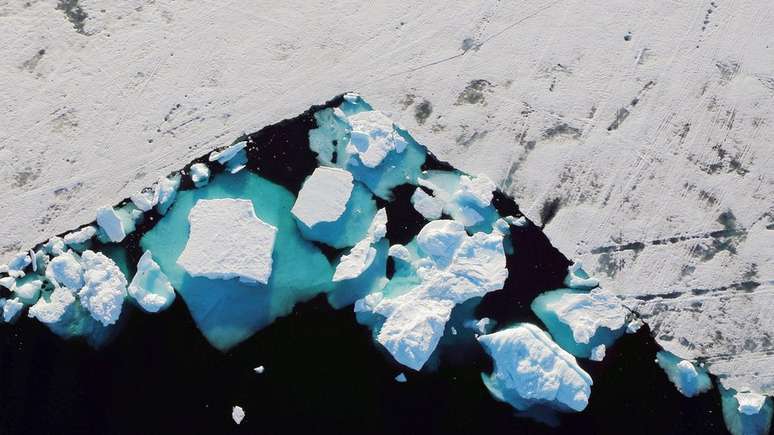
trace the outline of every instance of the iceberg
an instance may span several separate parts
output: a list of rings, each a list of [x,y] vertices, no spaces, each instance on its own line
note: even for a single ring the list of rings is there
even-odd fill
[[[242,422],[245,416],[245,412],[241,406],[235,405],[237,406],[233,406],[232,411],[232,418],[234,422],[238,425]]]
[[[88,250],[83,253],[81,260],[84,270],[84,286],[79,290],[78,294],[81,304],[91,315],[94,319],[100,322],[104,327],[115,323],[121,314],[123,302],[126,295],[127,280],[124,274],[118,267],[114,261],[103,254]]]
[[[93,238],[97,233],[97,229],[93,226],[89,225],[89,226],[84,227],[77,231],[71,232],[65,235],[63,239],[64,243],[71,246],[74,245],[76,246],[84,244]],[[57,254],[56,252],[52,252],[53,254]]]
[[[55,285],[64,286],[74,290],[78,290],[84,285],[83,274],[83,268],[79,260],[72,251],[68,251],[53,258],[49,263],[45,272],[46,277]]]
[[[691,362],[680,358],[666,351],[661,351],[657,353],[657,363],[665,372],[670,380],[676,387],[680,393],[687,397],[692,397],[712,389],[712,383],[706,370],[702,367],[697,366]]]
[[[610,291],[598,287],[590,291],[584,290],[562,289],[546,292],[534,299],[531,305],[533,311],[541,319],[560,346],[575,356],[589,358],[595,347],[602,345],[609,347],[624,333],[628,311],[623,306],[618,298]]]
[[[381,209],[376,213],[367,233],[366,237],[359,242],[352,248],[348,254],[342,256],[335,270],[332,281],[335,282],[357,278],[367,269],[372,265],[377,254],[377,249],[373,246],[377,243],[385,236],[386,232],[387,215],[385,209]]]
[[[225,148],[220,151],[214,151],[210,153],[208,160],[212,162],[216,161],[222,165],[225,165],[229,161],[235,157],[241,151],[245,149],[247,142],[245,141],[239,141]]]
[[[165,215],[174,202],[178,188],[179,189],[181,178],[179,174],[176,174],[170,177],[163,177],[159,179],[155,189],[153,199],[151,203],[155,205],[158,211],[161,215]]]
[[[577,363],[574,357],[566,352],[553,342],[548,334],[532,324],[524,323],[490,334],[479,336],[478,340],[494,361],[494,372],[490,375],[481,374],[485,384],[494,397],[511,405],[518,410],[525,410],[536,405],[547,405],[560,410],[582,411],[587,406],[591,391],[592,379]]]
[[[603,344],[599,344],[601,345],[596,346],[591,349],[591,353],[589,359],[593,361],[601,361],[604,359],[606,352],[606,346]]]
[[[407,382],[407,378],[405,374],[404,373],[400,373],[394,378],[396,382],[400,383],[404,383]]]
[[[263,374],[265,370],[264,366],[260,365],[262,366],[255,367],[253,370],[256,374]]]
[[[71,289],[58,287],[54,289],[48,297],[42,297],[33,305],[29,308],[28,317],[36,319],[43,323],[48,324],[61,321],[67,310],[76,300],[76,299]]]
[[[197,163],[190,166],[190,173],[191,179],[194,184],[197,188],[205,186],[209,181],[210,174],[210,170],[205,163]]]
[[[392,121],[379,111],[364,111],[348,117],[348,121],[351,126],[350,140],[346,149],[349,154],[357,156],[360,162],[366,167],[373,168],[379,166],[390,152],[402,153],[407,147],[407,141],[397,133]]]
[[[109,241],[114,242],[121,242],[126,237],[126,233],[124,229],[122,220],[114,208],[110,207],[101,207],[97,212],[96,220],[101,229],[106,235]]]
[[[36,302],[40,294],[43,283],[42,277],[35,274],[30,274],[16,281],[14,286],[11,290],[24,304],[32,304]]]
[[[352,194],[353,187],[353,177],[349,172],[336,168],[318,167],[305,182],[291,211],[300,222],[310,228],[319,223],[337,221],[344,213],[348,202]]]
[[[415,192],[416,198],[412,198],[412,202],[419,213],[427,218],[438,213],[447,214],[473,232],[480,231],[489,232],[500,217],[491,203],[496,186],[490,179],[484,176],[475,177],[463,174],[457,171],[449,171],[431,170],[423,172],[418,180],[418,184],[432,191],[432,195],[425,194],[419,187]],[[441,208],[440,212],[436,208]]]
[[[3,320],[7,323],[13,322],[16,317],[20,312],[23,309],[24,305],[18,298],[13,298],[11,299],[0,299],[2,303]]]
[[[433,196],[428,194],[418,186],[411,198],[412,205],[422,216],[428,220],[433,220],[438,219],[442,216],[444,207],[444,202],[441,200]]]
[[[166,276],[161,270],[158,264],[153,260],[151,252],[146,250],[138,262],[137,267],[137,271],[127,289],[129,296],[133,298],[142,309],[147,312],[154,313],[164,310],[174,301],[175,295],[173,287]]]
[[[187,243],[177,262],[190,276],[214,279],[227,279],[236,278],[245,283],[267,283],[272,272],[272,255],[277,232],[277,228],[263,221],[256,216],[253,204],[249,199],[225,199],[199,200],[191,210],[188,216],[190,230]]]

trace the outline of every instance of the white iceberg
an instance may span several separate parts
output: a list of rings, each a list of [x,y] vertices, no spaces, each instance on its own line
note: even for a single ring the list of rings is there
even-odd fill
[[[294,205],[291,211],[294,216],[305,225],[310,228],[319,223],[326,222],[335,222],[344,214],[354,186],[352,174],[342,169],[323,167],[318,167],[305,181]]]
[[[546,307],[554,312],[560,321],[568,325],[572,331],[574,340],[578,343],[588,344],[600,328],[607,328],[613,332],[625,326],[627,312],[616,295],[611,292],[597,287],[588,293],[564,293],[557,300],[547,303]]]
[[[602,361],[604,358],[606,354],[606,347],[603,343],[599,345],[592,348],[590,356],[590,360],[595,361]]]
[[[79,290],[78,294],[81,304],[91,315],[94,319],[100,322],[104,327],[115,323],[121,314],[122,306],[126,293],[127,280],[113,260],[100,253],[96,253],[90,250],[86,250],[81,257],[81,262],[84,268],[84,286]]]
[[[139,305],[145,312],[155,313],[167,308],[175,300],[175,292],[169,280],[161,270],[159,265],[153,260],[151,252],[146,250],[138,262],[137,267],[137,271],[128,287],[128,293]]]
[[[211,152],[208,159],[210,162],[217,161],[221,164],[225,164],[234,157],[247,146],[247,141],[241,141],[236,143],[235,143],[220,151],[215,151]]]
[[[198,201],[189,214],[190,232],[187,244],[176,262],[190,275],[196,277],[206,277],[212,279],[225,279],[238,278],[243,282],[268,283],[272,269],[272,256],[277,228],[264,222],[256,216],[252,201],[241,199],[219,199],[203,200]]]
[[[335,270],[332,280],[334,282],[357,278],[372,264],[377,254],[377,250],[373,245],[380,241],[386,233],[386,224],[387,220],[386,209],[383,208],[378,211],[374,218],[365,238],[360,241],[352,248],[348,254],[342,256],[340,261]]]
[[[735,396],[738,403],[738,411],[743,414],[748,415],[755,415],[759,413],[765,404],[766,396],[751,392],[737,392]]]
[[[469,201],[479,207],[486,207],[490,205],[493,198],[493,193],[496,189],[495,183],[485,176],[478,176],[474,177],[466,175],[461,175],[458,189],[454,195],[454,199],[458,201]]]
[[[525,323],[491,334],[481,336],[477,338],[494,361],[494,371],[491,376],[484,376],[485,384],[496,398],[507,402],[519,410],[524,410],[534,405],[549,405],[562,409],[581,411],[587,406],[591,391],[592,379],[577,363],[574,357],[555,344],[548,334],[533,325]]]
[[[123,223],[116,210],[111,207],[101,207],[97,212],[97,216],[96,221],[107,236],[110,241],[115,242],[120,242],[127,236],[123,226]]]
[[[241,407],[237,405],[232,407],[232,418],[234,422],[238,425],[242,422],[245,416],[245,413],[242,407]]]
[[[265,370],[264,366],[260,365],[262,366],[255,367],[253,370],[256,374],[263,374]]]
[[[171,177],[163,177],[159,179],[155,189],[153,199],[151,203],[155,205],[160,214],[164,215],[172,205],[176,196],[177,191],[180,185],[180,174],[176,174]]]

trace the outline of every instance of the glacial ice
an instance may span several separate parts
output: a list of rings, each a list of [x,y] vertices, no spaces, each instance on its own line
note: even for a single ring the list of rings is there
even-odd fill
[[[517,409],[525,410],[534,405],[548,405],[563,410],[582,411],[587,405],[591,392],[592,378],[579,367],[574,357],[555,344],[547,333],[532,324],[522,323],[510,328],[478,337],[478,340],[494,361],[494,372],[490,375],[482,375],[485,384],[493,396],[510,404]]]
[[[294,195],[282,187],[248,171],[243,171],[233,175],[214,174],[208,185],[198,189],[179,191],[173,208],[150,230],[141,238],[141,247],[152,252],[161,269],[186,304],[198,328],[212,345],[221,350],[226,350],[246,339],[278,317],[290,313],[294,305],[331,288],[332,267],[323,254],[312,244],[302,238],[290,210],[295,200]],[[198,201],[211,199],[251,200],[256,217],[277,229],[272,260],[272,270],[267,284],[248,284],[235,280],[217,280],[189,275],[175,262],[186,246],[189,230],[188,214]]]
[[[210,153],[208,160],[212,162],[216,161],[221,164],[224,165],[246,147],[247,143],[246,141],[241,141],[233,144],[220,151],[214,151]]]
[[[127,289],[129,296],[133,298],[141,308],[147,312],[153,313],[161,311],[167,308],[174,301],[175,295],[173,287],[166,276],[161,270],[158,264],[153,260],[151,252],[146,250],[138,262],[137,267],[137,271]]]
[[[190,229],[187,243],[177,262],[190,276],[214,279],[229,279],[236,278],[245,283],[267,283],[272,272],[272,255],[277,232],[277,228],[263,221],[256,216],[252,201],[243,199],[220,199],[206,200],[202,199],[197,202],[188,215]]]
[[[235,405],[237,406],[233,406],[232,411],[232,418],[234,422],[238,425],[242,422],[245,416],[245,412],[241,406]]]
[[[123,302],[126,295],[127,282],[123,272],[118,267],[114,261],[101,253],[96,253],[90,250],[86,250],[80,259],[84,269],[84,286],[79,290],[78,294],[81,304],[91,315],[94,319],[100,322],[104,327],[115,323],[121,314]]]
[[[74,290],[78,290],[84,285],[83,276],[83,268],[73,252],[69,252],[61,254],[53,258],[49,263],[46,269],[45,275],[53,284],[64,286]]]
[[[205,186],[209,181],[210,174],[210,170],[206,164],[202,163],[195,163],[190,168],[190,174],[192,181],[197,188]]]
[[[766,398],[767,397],[760,394],[749,392],[737,392],[735,396],[738,403],[738,411],[743,414],[748,415],[755,415],[759,413],[765,404]]]
[[[344,170],[336,168],[318,167],[306,180],[291,211],[300,222],[310,228],[319,223],[328,222],[334,222],[341,218],[345,211],[353,189],[353,175]]]
[[[725,423],[732,435],[764,435],[769,433],[774,412],[774,403],[771,397],[766,397],[757,393],[743,392],[737,392],[732,389],[726,389],[720,385],[722,411]]]
[[[122,221],[114,208],[110,207],[101,207],[97,212],[96,220],[102,230],[111,242],[121,242],[126,236]]]
[[[534,299],[531,305],[532,309],[548,328],[551,334],[559,345],[572,354],[579,357],[590,357],[593,348],[601,345],[610,346],[624,333],[626,322],[627,311],[622,305],[619,299],[610,291],[598,287],[590,291],[582,290],[562,289],[546,292]]]
[[[416,237],[416,254],[411,254],[411,265],[396,265],[396,272],[389,284],[380,292],[373,293],[356,302],[355,312],[374,314],[384,319],[383,324],[375,326],[376,339],[388,350],[399,363],[415,370],[420,370],[438,344],[454,306],[474,297],[479,297],[489,292],[501,289],[507,276],[501,233],[477,233],[469,237],[461,223],[449,220],[438,220],[427,223]],[[402,279],[406,281],[404,285],[400,285]]]
[[[692,397],[712,389],[712,383],[705,368],[696,365],[689,361],[680,359],[680,358],[666,351],[659,351],[656,357],[658,365],[664,370],[670,380],[676,387],[680,393],[687,397]]]

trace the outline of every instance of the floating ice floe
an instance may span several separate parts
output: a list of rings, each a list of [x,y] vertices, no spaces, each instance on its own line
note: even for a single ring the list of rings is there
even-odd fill
[[[11,299],[0,299],[2,303],[3,320],[7,323],[12,322],[23,308],[24,304],[17,298],[13,298]]]
[[[444,201],[426,193],[423,189],[418,187],[415,191],[411,198],[412,205],[422,216],[428,220],[433,220],[438,219],[442,216],[444,207]]]
[[[205,163],[195,163],[190,168],[190,174],[192,181],[197,188],[205,186],[209,181],[210,174],[210,170]]]
[[[626,332],[629,334],[633,334],[637,332],[644,324],[640,318],[633,318],[627,325]]]
[[[751,392],[737,392],[732,389],[725,389],[721,384],[719,388],[721,392],[721,402],[724,420],[729,431],[734,435],[764,435],[769,433],[774,412],[774,405],[772,398]]]
[[[501,233],[477,233],[469,237],[462,224],[449,220],[436,220],[425,225],[416,238],[417,253],[412,259],[410,267],[415,271],[415,278],[408,277],[402,288],[386,286],[383,291],[372,293],[356,302],[355,311],[359,313],[369,313],[384,319],[381,325],[375,324],[376,338],[393,356],[400,363],[415,370],[420,370],[438,344],[454,306],[474,297],[479,297],[489,292],[501,289],[507,276]],[[392,284],[397,280],[393,277]]]
[[[591,349],[591,353],[589,358],[593,361],[602,361],[604,358],[606,354],[606,346],[603,344],[599,344],[601,345],[596,346]]]
[[[234,422],[238,425],[242,422],[245,416],[245,412],[241,406],[235,405],[237,406],[233,406],[232,411],[232,418]]]
[[[121,242],[126,237],[126,233],[124,229],[122,220],[116,212],[114,208],[110,207],[101,207],[97,212],[96,220],[98,224],[107,237],[112,242]]]
[[[436,219],[436,215],[446,214],[474,231],[481,230],[489,231],[489,229],[499,217],[491,203],[496,186],[490,179],[484,176],[473,177],[454,171],[445,171],[434,170],[423,172],[417,183],[424,187],[431,190],[433,194],[427,194],[419,186],[412,197],[412,203],[417,211],[427,219]]]
[[[394,379],[399,383],[403,383],[407,382],[407,378],[405,374],[403,373],[399,373]]]
[[[342,169],[322,167],[318,167],[305,182],[291,211],[296,218],[310,229],[319,223],[336,221],[344,214],[354,186],[352,174]]]
[[[377,250],[373,245],[377,243],[385,236],[386,232],[387,215],[385,209],[380,209],[375,216],[365,238],[359,242],[351,249],[349,253],[341,257],[341,259],[335,270],[333,278],[333,282],[342,281],[359,277],[373,262],[377,254]]]
[[[159,180],[156,186],[153,199],[151,202],[156,206],[160,214],[163,215],[167,212],[174,202],[178,188],[179,188],[181,178],[179,174],[176,174],[170,177],[164,177]]]
[[[24,304],[31,304],[36,302],[40,294],[43,283],[39,275],[32,274],[26,276],[23,278],[16,281],[15,285],[11,290]]]
[[[81,304],[91,315],[94,319],[100,322],[104,327],[115,323],[121,314],[123,301],[126,295],[126,288],[127,284],[126,277],[113,260],[103,254],[86,250],[81,257],[81,262],[84,269],[84,286],[79,290],[78,294]]]
[[[581,262],[576,260],[572,265],[568,267],[568,273],[564,280],[564,284],[569,288],[576,289],[591,289],[599,286],[599,281],[595,278],[589,276],[583,268]]]
[[[350,140],[346,149],[349,154],[356,155],[361,163],[366,167],[373,168],[379,166],[390,152],[402,153],[407,146],[406,140],[398,134],[392,121],[379,111],[364,111],[348,117],[348,121],[351,126]]]
[[[272,258],[277,228],[264,222],[256,216],[252,201],[242,199],[214,199],[212,200],[199,200],[190,212],[188,218],[190,226],[189,238],[185,248],[176,262],[190,275],[196,277],[204,277],[212,279],[228,279],[237,278],[243,282],[267,283],[272,272]]]
[[[42,297],[33,305],[29,308],[28,315],[31,318],[35,318],[44,324],[49,324],[61,321],[67,310],[76,300],[72,290],[60,287],[55,289],[46,297]]]
[[[533,300],[531,307],[538,317],[543,321],[558,344],[573,355],[581,357],[589,357],[593,348],[600,345],[610,346],[623,334],[628,312],[613,293],[604,289],[596,288],[588,292],[584,290],[561,289],[544,293]]]
[[[263,374],[265,370],[264,366],[260,365],[262,366],[255,367],[253,370],[256,374]]]
[[[236,156],[241,151],[246,147],[247,143],[246,141],[241,141],[235,143],[220,151],[214,151],[210,153],[209,158],[210,162],[216,161],[221,164],[226,164],[230,160]]]
[[[574,357],[562,349],[552,341],[549,335],[534,325],[524,323],[492,334],[479,336],[478,340],[494,361],[494,372],[490,375],[482,375],[486,386],[497,399],[507,402],[517,409],[525,410],[535,405],[548,405],[561,410],[581,411],[587,406],[591,391],[592,379],[577,363]]]
[[[676,387],[680,393],[687,397],[692,397],[712,389],[712,383],[705,368],[697,366],[691,362],[680,358],[666,351],[661,351],[657,353],[657,363],[665,372],[670,380]]]
[[[137,270],[128,288],[128,293],[138,304],[144,311],[153,313],[161,311],[169,306],[174,301],[175,295],[174,290],[167,277],[161,270],[159,266],[153,259],[150,251],[145,251],[138,262],[137,266]]]
[[[493,330],[497,322],[489,318],[485,317],[478,320],[470,320],[465,322],[464,326],[468,328],[473,329],[478,335],[489,334]]]

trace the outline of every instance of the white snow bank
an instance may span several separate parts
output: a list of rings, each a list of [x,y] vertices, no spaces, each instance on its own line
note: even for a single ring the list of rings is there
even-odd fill
[[[548,334],[531,324],[521,324],[514,327],[478,337],[478,340],[495,362],[494,372],[487,380],[487,386],[495,397],[509,402],[518,409],[525,409],[534,404],[543,403],[559,404],[575,411],[582,411],[588,404],[592,379],[577,363],[574,357],[562,349],[552,341]]]
[[[101,207],[97,212],[97,216],[96,220],[100,227],[106,234],[110,241],[115,242],[120,242],[127,236],[121,219],[117,212],[111,207]]]
[[[256,216],[252,202],[244,199],[215,199],[211,200],[199,200],[189,213],[190,232],[186,247],[176,262],[191,276],[215,279],[225,279],[238,278],[243,282],[256,282],[264,284],[268,282],[272,269],[272,255],[277,228],[264,222]]]
[[[597,287],[588,293],[565,293],[557,301],[546,304],[547,308],[554,312],[560,321],[568,325],[573,333],[573,339],[578,343],[588,344],[599,328],[604,327],[614,331],[623,327],[626,322],[627,311],[620,302],[619,298],[609,291]]]
[[[305,181],[291,212],[297,218],[309,228],[320,222],[336,222],[344,213],[353,189],[353,177],[350,172],[337,168],[319,167]]]
[[[348,117],[348,121],[352,128],[350,140],[346,148],[347,154],[357,155],[361,163],[367,167],[374,168],[378,166],[391,151],[402,153],[407,146],[407,142],[397,132],[392,121],[379,111],[364,111]]]
[[[170,282],[167,277],[161,270],[159,265],[153,260],[151,252],[146,250],[138,262],[137,267],[137,271],[132,280],[128,288],[128,293],[140,306],[143,310],[153,313],[158,312],[169,306],[173,301],[175,297],[175,292]]]
[[[105,326],[113,324],[117,321],[121,313],[123,303],[126,293],[127,280],[113,260],[100,253],[96,253],[87,249],[82,255],[81,260],[84,270],[84,285],[78,293],[81,304],[91,315],[95,319]]]

